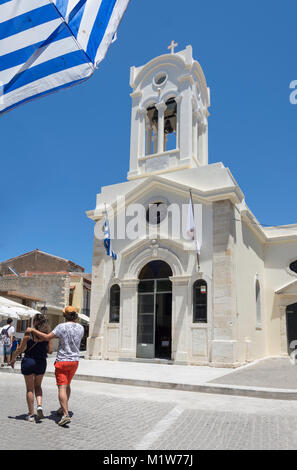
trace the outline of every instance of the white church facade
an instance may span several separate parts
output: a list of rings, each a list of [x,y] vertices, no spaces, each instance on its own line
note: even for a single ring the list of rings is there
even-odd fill
[[[297,225],[266,228],[261,225],[246,205],[244,195],[228,168],[222,163],[208,164],[208,126],[210,95],[203,72],[198,62],[193,59],[191,46],[177,53],[172,42],[170,53],[155,58],[143,66],[131,68],[130,81],[132,102],[130,167],[126,182],[103,187],[97,197],[95,209],[87,212],[88,217],[95,222],[90,327],[86,357],[92,359],[170,361],[175,363],[235,367],[259,358],[276,355],[287,355],[297,337]],[[190,190],[195,210],[196,235],[201,251],[198,256],[195,242],[186,237]],[[112,249],[117,255],[116,261],[107,255],[102,237],[106,209],[112,236]]]

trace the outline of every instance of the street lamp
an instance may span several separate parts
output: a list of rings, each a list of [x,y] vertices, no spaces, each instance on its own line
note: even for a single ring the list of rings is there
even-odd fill
[[[46,304],[45,302],[43,307],[41,307],[41,313],[45,315],[47,314],[48,307],[47,309]]]

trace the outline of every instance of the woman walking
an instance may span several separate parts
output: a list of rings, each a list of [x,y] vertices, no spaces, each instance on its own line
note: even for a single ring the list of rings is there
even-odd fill
[[[34,422],[34,394],[35,394],[37,405],[37,418],[40,419],[44,418],[42,404],[42,389],[41,385],[47,366],[47,353],[52,353],[52,341],[40,339],[33,333],[31,334],[26,332],[21,343],[13,354],[11,362],[11,366],[14,367],[16,357],[23,352],[26,352],[21,363],[21,371],[24,376],[26,387],[26,396],[28,407],[28,414],[26,418],[29,422]],[[46,317],[42,314],[36,314],[33,319],[34,331],[38,331],[44,333],[49,333],[49,328]]]
[[[44,340],[51,340],[54,338],[58,338],[59,342],[55,366],[56,381],[58,388],[58,395],[61,407],[57,410],[57,414],[62,417],[58,423],[61,427],[71,422],[68,410],[68,404],[71,392],[70,384],[79,364],[79,357],[80,345],[84,332],[84,327],[77,322],[78,316],[74,307],[68,306],[63,311],[66,322],[57,325],[51,333],[45,334],[42,332],[35,329],[28,328],[26,332],[31,332],[35,335]]]

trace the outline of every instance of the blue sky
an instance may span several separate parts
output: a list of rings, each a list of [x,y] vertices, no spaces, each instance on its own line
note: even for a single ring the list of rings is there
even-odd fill
[[[118,41],[111,46],[107,56],[91,79],[83,84],[24,105],[0,117],[1,163],[0,207],[1,214],[0,261],[36,248],[70,259],[91,271],[93,235],[93,223],[85,216],[85,211],[94,208],[96,195],[102,186],[125,181],[129,165],[130,105],[129,68],[133,65],[140,66],[156,56],[167,52],[167,47],[173,38],[179,44],[177,51],[191,43],[194,56],[201,64],[211,91],[211,103],[209,123],[209,163],[221,161],[229,168],[246,196],[247,204],[261,223],[268,225],[297,223],[296,199],[297,147],[297,105],[290,104],[290,82],[297,79],[297,4],[292,0],[281,2],[268,0],[243,2],[236,0],[184,0],[131,0],[118,32]]]

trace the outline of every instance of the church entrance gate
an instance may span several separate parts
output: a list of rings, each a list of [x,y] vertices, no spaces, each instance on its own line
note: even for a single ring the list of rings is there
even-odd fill
[[[152,358],[171,359],[172,327],[172,284],[169,278],[172,274],[171,269],[168,264],[162,261],[154,261],[149,263],[142,270],[139,277],[138,294],[138,312],[137,335],[137,347],[136,356],[140,358],[154,359]]]

